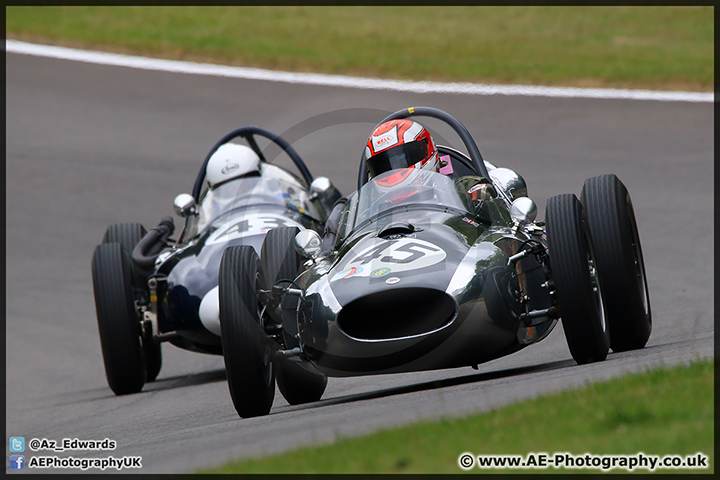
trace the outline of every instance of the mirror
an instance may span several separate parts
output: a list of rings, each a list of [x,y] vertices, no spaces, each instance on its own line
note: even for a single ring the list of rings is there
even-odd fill
[[[193,196],[184,193],[177,196],[173,203],[174,210],[177,215],[182,218],[186,218],[192,215],[197,215],[197,204]]]
[[[529,223],[534,221],[537,215],[537,207],[534,201],[527,197],[521,197],[513,200],[510,210],[510,215],[513,220],[520,223]]]
[[[309,187],[311,194],[311,200],[319,202],[326,217],[321,220],[326,220],[334,205],[342,196],[338,190],[327,177],[317,177],[312,182]]]
[[[330,193],[333,188],[332,182],[326,177],[316,177],[310,185],[310,192],[315,196],[323,196]]]
[[[513,200],[523,197],[527,197],[527,186],[523,178],[514,171],[510,169],[501,167],[490,170],[489,174],[494,183],[500,186],[510,197]]]
[[[321,237],[315,230],[306,229],[301,231],[296,235],[294,243],[295,248],[298,253],[305,258],[314,259],[319,254],[321,247]]]

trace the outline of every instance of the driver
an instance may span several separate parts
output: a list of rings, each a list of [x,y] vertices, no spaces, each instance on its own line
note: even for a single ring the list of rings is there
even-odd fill
[[[411,185],[419,170],[430,170],[442,173],[445,169],[441,168],[441,163],[435,143],[428,131],[419,123],[405,119],[385,122],[375,128],[368,139],[365,150],[366,164],[370,179],[394,169],[401,169],[377,180],[377,185],[390,187],[403,182]],[[484,177],[476,176],[465,176],[458,179],[458,184],[470,197],[477,210],[481,202],[496,197],[496,192],[490,180]]]
[[[228,143],[222,145],[213,153],[208,161],[205,178],[210,189],[214,189],[221,184],[233,179],[252,173],[260,173],[260,157],[249,147],[243,145]]]
[[[386,121],[378,126],[370,134],[365,147],[365,164],[367,168],[369,179],[377,178],[376,183],[383,187],[391,187],[403,183],[413,186],[413,181],[420,180],[420,170],[428,170],[440,173],[452,172],[452,168],[445,170],[443,163],[439,158],[435,142],[427,130],[419,123],[406,119]],[[464,176],[457,179],[458,187],[468,194],[477,213],[484,201],[494,198],[498,195],[489,179],[479,176]],[[342,211],[347,201],[346,196],[337,201],[326,223],[321,250],[321,254],[329,252],[334,241]],[[402,201],[409,197],[408,193],[400,193],[397,199],[392,198],[388,201]]]
[[[205,218],[213,218],[221,212],[240,192],[241,185],[236,184],[234,188],[220,188],[231,180],[250,175],[260,175],[261,168],[259,156],[248,146],[230,143],[222,144],[210,157],[206,167],[205,179],[207,182],[208,190],[205,196],[201,201],[201,207]]]
[[[417,170],[429,170],[439,172],[438,154],[434,141],[426,129],[418,123],[410,120],[403,119],[386,122],[376,127],[368,139],[365,149],[366,165],[370,179],[391,170],[402,169],[377,181],[379,185],[390,187],[405,182],[410,185],[417,175]]]

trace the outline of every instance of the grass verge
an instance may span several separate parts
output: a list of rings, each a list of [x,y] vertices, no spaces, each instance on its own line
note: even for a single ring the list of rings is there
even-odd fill
[[[545,396],[497,410],[464,418],[419,423],[358,438],[343,439],[330,446],[306,448],[272,457],[232,463],[215,470],[207,470],[203,473],[463,473],[457,463],[460,453],[469,452],[475,455],[502,454],[526,455],[530,452],[606,455],[610,454],[691,455],[701,452],[709,457],[709,468],[697,470],[660,470],[659,473],[714,473],[714,438],[713,361],[699,361],[690,365],[649,371],[587,386],[581,389]],[[469,473],[553,473],[559,470],[481,470],[475,467]],[[598,470],[568,469],[563,472],[602,473]],[[635,469],[635,473],[649,473],[644,469]],[[616,468],[612,473],[627,473]]]
[[[11,38],[169,58],[276,69],[404,79],[513,84],[528,84],[708,91],[714,88],[714,28],[713,7],[646,7],[444,6],[405,7],[243,6],[6,6],[6,37]]]

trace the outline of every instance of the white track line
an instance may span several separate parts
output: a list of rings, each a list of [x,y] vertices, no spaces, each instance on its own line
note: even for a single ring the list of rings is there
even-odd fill
[[[552,87],[509,85],[493,85],[466,83],[421,82],[389,80],[332,75],[283,72],[252,68],[236,67],[159,59],[35,44],[11,40],[6,40],[6,52],[55,58],[99,64],[180,73],[206,75],[301,84],[384,90],[418,93],[439,93],[481,95],[498,95],[581,98],[700,102],[714,102],[714,93],[679,92],[613,89]]]

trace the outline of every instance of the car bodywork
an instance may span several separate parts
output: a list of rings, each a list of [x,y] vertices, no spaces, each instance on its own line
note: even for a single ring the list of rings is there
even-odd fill
[[[220,146],[237,137],[250,138],[249,145],[258,148],[251,135],[260,134],[278,143],[288,154],[300,171],[303,178],[266,161],[261,161],[259,174],[243,176],[211,189],[205,186],[199,190],[205,170],[201,169],[193,191],[197,201],[175,246],[157,257],[155,270],[148,278],[152,291],[149,296],[157,298],[156,307],[144,310],[151,323],[157,322],[157,336],[181,348],[206,353],[221,354],[217,296],[218,270],[223,251],[230,245],[250,245],[259,253],[266,234],[272,228],[291,227],[321,231],[329,209],[340,194],[323,176],[314,181],[298,154],[283,139],[256,127],[246,127],[230,133],[212,149],[207,158]],[[319,184],[324,184],[322,190],[313,187]],[[151,316],[154,309],[156,317]]]
[[[258,127],[250,126],[232,131],[221,139],[209,152],[196,179],[192,195],[180,194],[174,203],[176,213],[186,221],[177,241],[168,237],[175,231],[172,217],[165,217],[159,225],[147,232],[141,224],[116,224],[109,226],[102,244],[97,247],[93,257],[93,281],[100,334],[108,382],[117,395],[140,391],[143,384],[157,377],[161,362],[160,343],[167,342],[186,350],[222,355],[218,307],[218,270],[223,252],[228,246],[247,245],[260,252],[265,236],[270,229],[281,227],[295,227],[301,230],[321,231],[334,201],[342,195],[326,177],[313,178],[303,161],[288,143],[274,134]],[[208,164],[214,152],[239,137],[245,139],[256,156],[247,174],[239,164],[228,164],[228,169],[242,169],[214,185],[205,181]],[[254,137],[262,136],[281,147],[297,168],[299,175],[268,162]]]
[[[219,295],[223,350],[231,397],[240,417],[269,414],[274,399],[274,379],[289,404],[301,404],[321,399],[329,375],[339,377],[430,370],[477,365],[517,351],[547,337],[561,319],[571,356],[580,364],[605,360],[611,345],[615,352],[644,347],[651,330],[650,306],[641,247],[628,191],[614,174],[586,179],[580,201],[573,193],[549,197],[544,221],[536,221],[537,206],[527,195],[525,180],[513,171],[485,162],[468,130],[450,114],[430,107],[414,107],[397,111],[380,122],[426,115],[444,122],[458,134],[468,154],[447,146],[436,146],[444,165],[437,171],[408,168],[383,172],[370,180],[364,157],[360,163],[357,191],[338,203],[329,216],[322,236],[311,229],[276,228],[267,233],[261,260],[252,248],[232,245],[225,250],[220,266]],[[307,258],[283,264],[281,276],[275,273],[279,260],[294,256]],[[470,195],[485,184],[490,195]]]
[[[509,214],[510,205],[503,194],[484,207],[480,215],[476,214],[466,193],[459,189],[454,179],[434,172],[423,172],[415,194],[403,200],[374,205],[383,194],[376,178],[369,181],[348,201],[333,253],[317,260],[297,280],[303,291],[298,314],[298,327],[305,354],[319,370],[334,376],[358,375],[436,369],[478,364],[518,350],[545,337],[558,321],[552,315],[549,290],[539,289],[525,306],[516,300],[520,286],[544,282],[543,268],[533,257],[522,259],[516,269],[509,268],[509,259],[530,241],[544,245],[543,230],[533,224],[515,225]],[[547,311],[528,322],[527,311]]]

